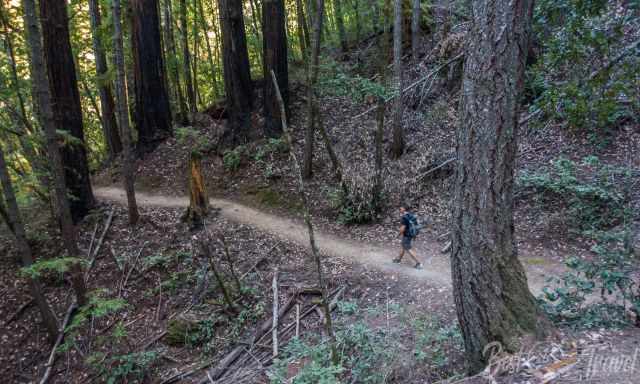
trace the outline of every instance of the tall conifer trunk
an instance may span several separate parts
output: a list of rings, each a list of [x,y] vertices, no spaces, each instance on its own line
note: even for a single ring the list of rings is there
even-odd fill
[[[249,139],[251,127],[251,112],[253,104],[253,91],[251,82],[250,69],[245,32],[242,5],[242,1],[232,0],[218,0],[222,35],[224,79],[227,107],[229,114],[229,128],[223,140],[222,146],[234,146],[244,143]]]
[[[265,122],[264,129],[265,136],[270,137],[279,137],[282,133],[282,128],[280,112],[280,108],[276,96],[273,82],[268,80],[271,76],[272,69],[276,75],[285,107],[288,108],[288,75],[287,44],[285,20],[285,8],[283,0],[263,0],[263,30],[264,84],[263,89]]]
[[[132,40],[134,64],[135,104],[134,120],[138,135],[137,149],[140,154],[151,151],[161,142],[173,134],[170,105],[165,86],[164,73],[164,66],[160,40],[160,30],[157,0],[131,0],[132,14]]]
[[[65,171],[58,138],[56,134],[56,124],[45,66],[45,62],[42,49],[35,0],[22,0],[29,52],[29,57],[32,63],[31,67],[31,77],[34,84],[32,91],[36,93],[32,96],[37,103],[38,119],[42,126],[45,134],[48,157],[51,167],[51,176],[55,214],[58,219],[63,242],[68,256],[78,258],[80,254],[77,246],[77,235],[73,225],[72,216],[65,180]],[[83,271],[80,263],[73,263],[71,267],[71,280],[78,304],[82,306],[87,302]]]
[[[106,144],[110,159],[113,160],[122,150],[122,145],[115,114],[115,106],[110,84],[108,77],[108,69],[104,46],[100,38],[101,16],[98,0],[89,0],[89,8],[92,37],[96,66],[97,83],[99,92],[101,109],[101,121]]]
[[[75,67],[69,36],[69,28],[66,2],[57,0],[40,0],[40,9],[44,55],[49,76],[49,85],[56,130],[68,133],[68,137],[64,139],[65,144],[61,149],[62,160],[64,165],[66,185],[70,195],[69,200],[73,221],[78,222],[94,207],[95,203],[91,185],[84,136],[81,106]]]
[[[477,372],[485,366],[487,357],[482,352],[490,342],[500,342],[506,350],[513,351],[519,348],[518,339],[522,335],[540,333],[542,316],[528,287],[525,272],[517,256],[514,234],[513,211],[514,207],[513,188],[519,101],[523,87],[525,59],[532,15],[533,0],[477,0],[472,3],[473,23],[468,35],[457,145],[457,173],[454,191],[451,265],[455,304],[468,358],[472,371]]]

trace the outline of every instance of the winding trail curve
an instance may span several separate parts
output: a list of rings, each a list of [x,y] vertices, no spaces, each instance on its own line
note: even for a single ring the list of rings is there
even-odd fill
[[[423,269],[417,270],[405,264],[394,264],[391,260],[399,252],[397,248],[385,247],[339,238],[331,234],[326,233],[315,228],[316,241],[321,252],[348,261],[353,261],[368,267],[380,270],[386,273],[410,278],[437,286],[446,287],[451,287],[451,276],[448,258],[439,255],[439,244],[423,241],[418,244],[421,258],[426,259]],[[305,226],[301,223],[265,212],[225,199],[211,198],[210,202],[212,206],[220,210],[221,216],[233,222],[250,226],[305,247],[309,246],[308,234]],[[187,197],[173,197],[136,192],[137,203],[142,206],[174,208],[186,208],[189,202]],[[97,198],[122,204],[126,204],[126,198],[125,193],[122,189],[113,187],[94,188],[94,193]],[[544,283],[544,275],[539,268],[529,268],[525,265],[531,290],[536,294],[540,292]]]

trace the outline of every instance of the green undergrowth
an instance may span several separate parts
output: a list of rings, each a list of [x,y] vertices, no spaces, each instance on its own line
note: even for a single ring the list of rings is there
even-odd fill
[[[420,379],[439,380],[456,376],[461,374],[455,370],[456,356],[462,352],[462,337],[457,325],[434,316],[421,316],[412,318],[398,305],[394,303],[386,307],[361,308],[354,302],[342,302],[338,304],[339,314],[335,324],[335,330],[339,362],[336,366],[332,363],[329,343],[321,336],[315,335],[292,340],[286,347],[282,356],[276,360],[269,374],[272,384],[288,383],[299,384],[324,383],[378,383],[410,381]]]

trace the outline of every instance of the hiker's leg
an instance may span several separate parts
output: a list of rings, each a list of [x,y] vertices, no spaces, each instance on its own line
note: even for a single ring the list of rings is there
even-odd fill
[[[409,256],[413,259],[416,264],[418,264],[420,263],[417,257],[415,250],[411,249],[408,251]]]
[[[397,263],[401,262],[403,257],[405,253],[405,249],[403,248],[402,247],[399,256],[393,260],[393,261]]]

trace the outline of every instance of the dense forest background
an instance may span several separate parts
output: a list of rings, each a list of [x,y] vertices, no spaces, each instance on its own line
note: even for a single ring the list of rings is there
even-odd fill
[[[0,363],[8,382],[396,383],[513,381],[551,378],[570,382],[580,373],[593,380],[635,382],[633,371],[594,372],[591,356],[633,356],[640,338],[640,263],[640,2],[623,0],[458,1],[454,0],[2,0],[0,11],[0,225],[0,293],[3,297]],[[415,244],[423,269],[390,262],[398,251],[398,206],[408,206],[426,225]],[[494,365],[483,349],[499,340],[511,365]],[[527,352],[527,364],[512,363]],[[528,342],[532,334],[545,342]]]

